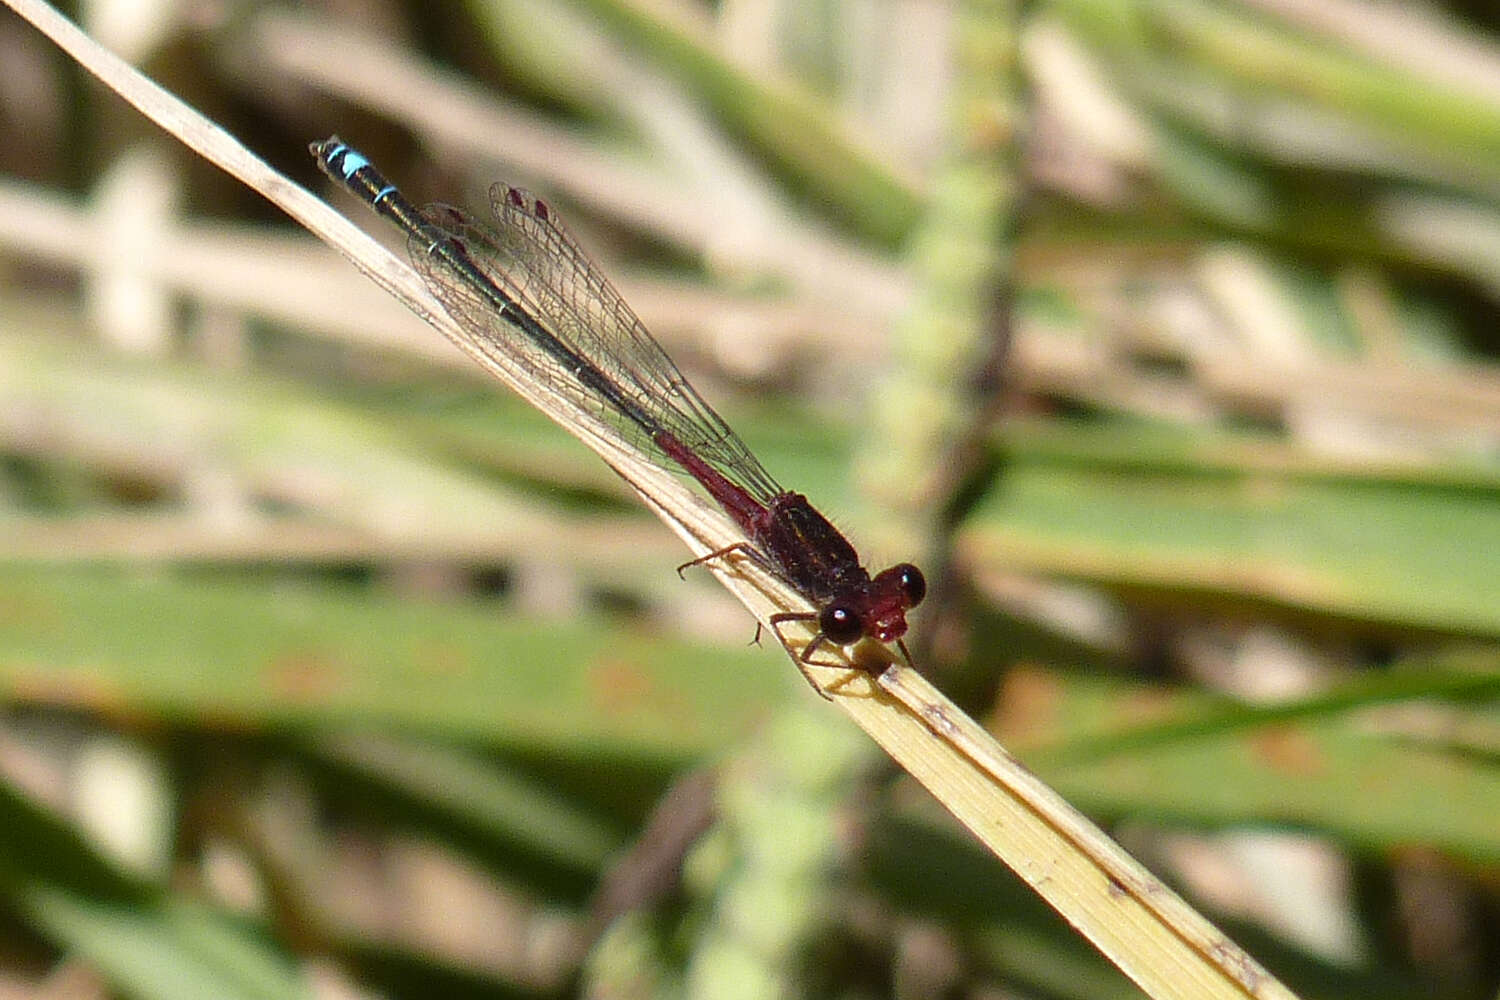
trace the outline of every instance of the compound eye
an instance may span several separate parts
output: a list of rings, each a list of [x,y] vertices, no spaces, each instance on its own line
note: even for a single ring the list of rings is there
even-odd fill
[[[906,600],[908,609],[917,605],[926,597],[927,587],[924,575],[915,565],[905,563],[897,565],[893,570],[898,576],[900,590]]]
[[[828,640],[837,645],[847,645],[860,639],[864,632],[863,625],[858,615],[852,607],[844,604],[833,604],[824,608],[819,616],[819,629]]]

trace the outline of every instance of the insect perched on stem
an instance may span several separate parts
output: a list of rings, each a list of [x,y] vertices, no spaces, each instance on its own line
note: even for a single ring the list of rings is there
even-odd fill
[[[445,204],[418,209],[359,153],[334,136],[309,147],[322,170],[407,234],[409,257],[433,294],[482,352],[548,387],[608,424],[639,451],[670,462],[698,482],[748,536],[745,540],[684,564],[678,571],[712,560],[743,556],[786,582],[820,610],[772,614],[768,622],[813,688],[823,694],[807,668],[823,644],[846,646],[866,637],[897,645],[908,661],[906,613],[925,597],[925,579],[916,566],[904,562],[871,576],[843,535],[800,494],[783,489],[694,388],[557,219],[546,202],[504,183],[491,187],[491,219],[483,223]],[[783,624],[813,622],[818,631],[798,654],[782,632]]]

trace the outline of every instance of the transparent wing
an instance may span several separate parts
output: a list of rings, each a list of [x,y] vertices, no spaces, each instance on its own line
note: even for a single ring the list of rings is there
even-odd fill
[[[490,191],[494,226],[485,226],[450,205],[428,205],[423,211],[432,233],[409,238],[409,256],[437,299],[498,363],[516,366],[611,426],[631,445],[663,458],[668,457],[634,419],[553,352],[539,345],[523,324],[509,319],[448,258],[431,252],[434,237],[455,240],[482,276],[507,294],[568,351],[596,367],[626,399],[695,454],[764,504],[783,491],[738,437],[695,390],[610,283],[556,219],[547,203],[520,189],[497,183]]]

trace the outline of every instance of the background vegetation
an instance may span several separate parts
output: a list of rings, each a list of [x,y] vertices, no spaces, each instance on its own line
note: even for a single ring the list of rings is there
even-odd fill
[[[935,584],[913,631],[918,662],[1018,754],[1306,997],[1496,996],[1500,633],[1500,48],[1488,5],[1330,0],[718,3],[341,2],[313,6],[91,4],[86,28],[306,185],[321,185],[305,145],[337,130],[417,196],[479,205],[495,176],[545,192],[657,334],[780,480],[837,517],[874,565],[918,557]],[[6,12],[0,37],[0,985],[18,995],[267,996],[1131,996],[1135,991],[809,690],[777,650],[745,647],[754,626],[706,577],[676,578],[684,553],[589,453],[467,366],[443,341],[251,195],[171,144]]]

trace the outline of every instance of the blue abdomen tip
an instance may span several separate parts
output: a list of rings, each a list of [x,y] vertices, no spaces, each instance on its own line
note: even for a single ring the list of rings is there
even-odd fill
[[[368,160],[359,152],[348,146],[343,146],[329,158],[331,163],[335,157],[342,157],[337,168],[346,179],[352,177],[357,171],[370,165]]]

